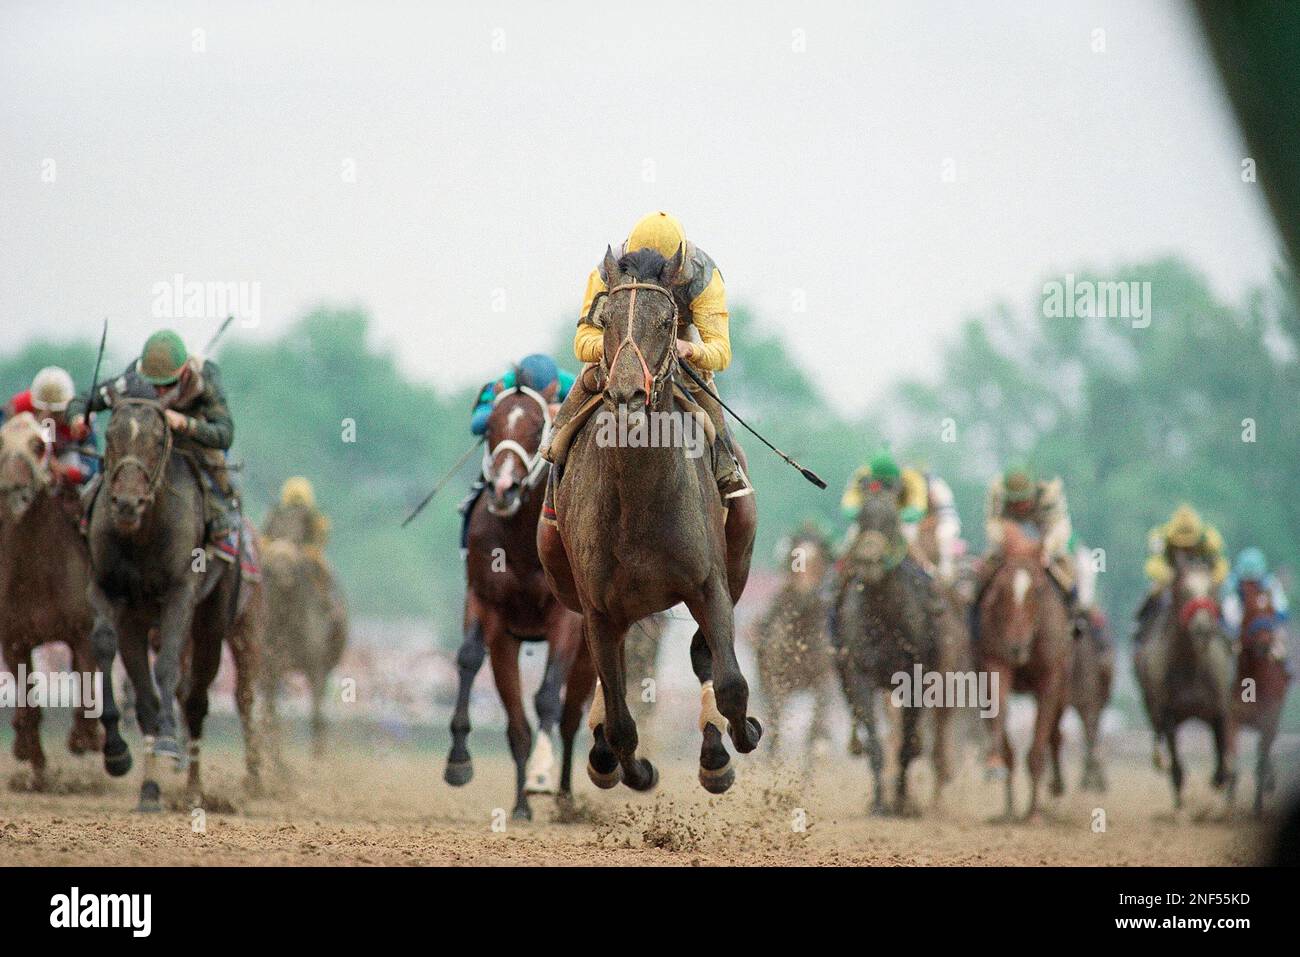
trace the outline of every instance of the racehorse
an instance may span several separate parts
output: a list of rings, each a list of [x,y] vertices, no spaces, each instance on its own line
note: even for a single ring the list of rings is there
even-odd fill
[[[1089,633],[1079,637],[1075,644],[1071,674],[1069,703],[1079,715],[1082,724],[1084,741],[1084,765],[1080,786],[1081,790],[1101,793],[1108,789],[1100,754],[1101,719],[1104,709],[1110,698],[1114,677],[1114,651],[1105,635],[1105,624],[1099,611],[1094,611],[1089,617]],[[1064,793],[1064,786],[1060,758],[1062,736],[1059,721],[1051,737],[1053,793]]]
[[[1258,733],[1254,810],[1256,817],[1263,815],[1264,796],[1276,788],[1276,773],[1270,753],[1277,733],[1290,678],[1284,662],[1274,655],[1273,651],[1277,636],[1279,619],[1270,589],[1253,580],[1240,583],[1241,592],[1242,620],[1238,645],[1236,688],[1233,696],[1234,714],[1239,726],[1253,727]]]
[[[791,695],[805,690],[813,696],[813,716],[805,739],[799,748],[806,765],[811,760],[814,743],[825,737],[830,701],[828,686],[833,674],[832,660],[827,631],[827,604],[822,590],[825,577],[833,558],[830,542],[813,527],[805,527],[788,540],[789,571],[781,588],[773,598],[767,611],[753,626],[751,638],[755,649],[760,681],[770,709],[771,756],[780,756],[779,735],[783,710]]]
[[[873,778],[872,813],[909,815],[917,812],[907,793],[908,767],[921,752],[920,710],[908,695],[898,709],[901,716],[893,802],[886,802],[883,782],[884,752],[876,721],[876,692],[893,692],[898,674],[913,680],[918,666],[923,673],[937,668],[940,603],[931,581],[911,556],[900,526],[896,496],[891,490],[867,492],[859,514],[857,535],[845,557],[844,582],[832,616],[831,640],[844,693],[849,705],[855,741],[860,739],[870,762]],[[936,751],[936,770],[943,759],[943,751]],[[857,738],[861,727],[866,738]]]
[[[531,820],[528,793],[555,793],[553,734],[558,722],[562,743],[561,772],[558,791],[562,801],[571,797],[571,770],[574,739],[595,678],[581,634],[581,619],[553,597],[538,555],[537,532],[549,466],[538,452],[552,425],[548,400],[530,388],[517,386],[497,394],[486,427],[487,447],[481,469],[487,488],[474,505],[469,521],[464,637],[458,655],[459,689],[451,725],[452,743],[443,778],[454,787],[469,783],[474,771],[468,746],[470,691],[485,654],[490,655],[494,680],[507,714],[507,740],[516,765],[515,819]],[[543,680],[534,699],[540,727],[535,743],[523,705],[519,661],[522,642],[546,641],[548,652]]]
[[[67,745],[73,755],[102,750],[98,723],[85,715],[91,704],[85,697],[92,689],[83,684],[96,671],[92,651],[92,627],[108,625],[96,620],[86,596],[89,574],[89,555],[78,529],[80,506],[76,491],[56,483],[49,466],[50,449],[40,423],[26,411],[9,420],[0,431],[0,653],[7,669],[16,676],[20,665],[29,675],[33,671],[32,651],[40,645],[61,640],[70,648],[73,671],[81,675],[83,707],[75,709]],[[39,736],[41,709],[22,705],[29,689],[18,685],[19,707],[14,708],[14,757],[31,764],[35,787],[44,788],[47,761]],[[111,757],[122,753],[112,747],[105,759],[110,772],[126,773]],[[113,723],[110,737],[122,743]]]
[[[693,455],[686,428],[712,429],[703,410],[690,408],[685,387],[675,381],[678,358],[675,341],[689,314],[681,248],[668,260],[646,248],[616,259],[607,248],[604,264],[609,293],[602,302],[603,358],[597,371],[601,422],[590,423],[573,437],[562,470],[553,478],[555,526],[543,521],[537,533],[545,574],[561,602],[583,615],[583,630],[600,682],[589,720],[594,739],[587,774],[599,788],[612,788],[621,781],[639,792],[654,788],[659,774],[651,762],[637,754],[637,725],[628,708],[623,642],[630,624],[684,602],[698,626],[691,643],[691,665],[702,686],[699,782],[711,793],[722,793],[734,783],[735,772],[721,735],[728,733],[740,754],[755,750],[762,734],[761,723],[747,713],[749,690],[734,650],[734,607],[748,579],[757,516],[753,495],[730,499],[724,507],[707,454]],[[611,436],[644,432],[648,425],[670,433],[666,442],[636,442]],[[732,440],[731,447],[743,468],[744,454]],[[628,430],[594,427],[610,423],[626,425]]]
[[[341,659],[347,641],[348,618],[331,569],[322,557],[290,539],[265,538],[262,555],[268,612],[264,656],[258,676],[263,698],[263,725],[277,761],[280,757],[280,733],[276,701],[284,675],[296,670],[307,679],[311,700],[311,736],[313,756],[324,756],[325,724],[322,707],[329,676]]]
[[[1134,655],[1136,675],[1155,735],[1156,768],[1160,768],[1160,743],[1167,743],[1176,814],[1183,806],[1183,766],[1177,750],[1177,728],[1185,721],[1196,718],[1210,725],[1215,741],[1216,767],[1212,781],[1215,788],[1225,789],[1225,812],[1231,814],[1237,776],[1233,714],[1233,665],[1229,643],[1220,624],[1211,568],[1205,558],[1177,555],[1169,605],[1162,610]]]
[[[162,810],[157,759],[168,758],[179,768],[186,762],[177,743],[176,698],[184,677],[184,709],[189,742],[187,796],[195,806],[203,802],[200,758],[203,724],[208,711],[208,690],[220,666],[223,639],[230,645],[237,669],[235,698],[243,729],[248,790],[255,791],[260,785],[260,756],[252,712],[257,661],[265,625],[265,607],[261,581],[241,580],[240,561],[226,562],[205,550],[205,503],[199,466],[187,452],[175,448],[160,402],[144,398],[120,398],[114,403],[106,437],[104,476],[91,505],[89,534],[92,581],[89,593],[93,608],[112,623],[136,700],[139,726],[145,737],[146,756],[138,810],[149,812]],[[156,658],[151,676],[149,664],[152,637]],[[243,537],[256,535],[246,524]]]
[[[1002,560],[990,579],[978,606],[979,628],[975,652],[978,667],[997,682],[998,703],[996,716],[992,717],[993,772],[1004,779],[1005,799],[1004,820],[1015,819],[1014,784],[1015,757],[1007,730],[1007,705],[1010,692],[1032,692],[1036,700],[1036,713],[1027,761],[1031,782],[1031,797],[1025,819],[1038,817],[1040,782],[1049,760],[1052,740],[1068,702],[1074,640],[1065,597],[1045,567],[1042,542],[1026,534],[1018,523],[1004,521]],[[1060,782],[1053,781],[1053,792],[1059,794]]]

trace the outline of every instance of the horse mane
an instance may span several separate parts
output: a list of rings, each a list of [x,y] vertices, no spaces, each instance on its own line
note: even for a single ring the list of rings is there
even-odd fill
[[[631,279],[641,281],[653,281],[658,279],[667,263],[667,259],[657,251],[651,248],[644,248],[623,255],[618,262],[619,272]]]

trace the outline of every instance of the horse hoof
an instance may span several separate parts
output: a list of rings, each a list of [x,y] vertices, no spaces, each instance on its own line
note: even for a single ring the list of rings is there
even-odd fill
[[[136,809],[137,813],[158,813],[162,811],[160,787],[156,781],[144,781],[141,786],[139,802]]]
[[[133,765],[133,760],[128,746],[123,742],[120,752],[111,752],[106,748],[103,755],[103,762],[106,773],[112,777],[121,777],[129,773]]]
[[[706,768],[702,766],[699,769],[699,780],[704,789],[711,794],[723,794],[732,786],[735,780],[735,771],[729,759],[727,764],[716,770]]]
[[[741,753],[748,753],[754,751],[761,739],[763,731],[761,724],[754,716],[747,716],[745,720],[746,729],[743,735],[737,736],[732,728],[732,739],[737,751]]]
[[[444,772],[444,779],[446,783],[454,787],[460,787],[469,783],[473,777],[473,768],[472,759],[461,762],[455,762],[448,760]]]
[[[656,767],[646,759],[638,759],[638,768],[641,776],[639,780],[634,781],[625,778],[625,783],[634,790],[640,792],[648,792],[657,786],[659,779],[659,773]]]
[[[599,788],[606,790],[614,788],[622,781],[622,767],[616,763],[612,771],[606,773],[598,772],[589,759],[587,771],[590,780]]]

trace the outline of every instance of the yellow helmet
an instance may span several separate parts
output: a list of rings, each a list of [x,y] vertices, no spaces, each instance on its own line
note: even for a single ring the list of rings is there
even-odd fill
[[[302,505],[303,506],[314,507],[315,503],[313,487],[309,480],[301,476],[294,476],[285,481],[281,490],[281,504],[288,506]]]
[[[629,252],[645,248],[654,249],[666,258],[671,258],[686,241],[686,237],[683,227],[677,218],[663,211],[656,211],[645,216],[637,222],[628,236],[626,247]]]
[[[1174,547],[1187,548],[1195,547],[1202,540],[1205,531],[1204,524],[1200,516],[1190,505],[1181,504],[1176,509],[1166,527],[1166,541]]]

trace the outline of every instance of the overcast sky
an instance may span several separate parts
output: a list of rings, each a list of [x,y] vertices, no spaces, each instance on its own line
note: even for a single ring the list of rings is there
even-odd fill
[[[783,332],[837,400],[858,409],[893,377],[932,370],[938,344],[967,313],[999,299],[1027,304],[1050,275],[1173,251],[1188,255],[1229,299],[1268,276],[1279,254],[1258,185],[1241,182],[1243,150],[1190,12],[1174,2],[619,3],[6,3],[0,10],[0,349],[32,336],[96,336],[103,315],[114,317],[114,347],[124,355],[161,323],[151,317],[154,284],[172,280],[260,283],[261,324],[238,335],[272,336],[315,303],[364,304],[380,341],[398,345],[409,371],[447,386],[482,381],[513,357],[548,345],[575,320],[587,271],[644,211],[670,209],[723,268],[731,298]],[[218,322],[188,319],[175,324],[199,347]]]

